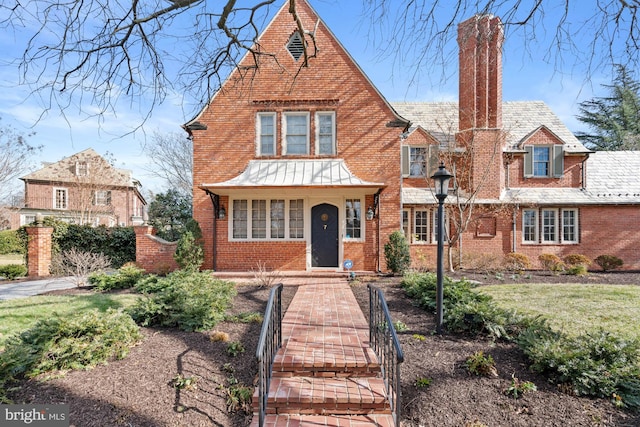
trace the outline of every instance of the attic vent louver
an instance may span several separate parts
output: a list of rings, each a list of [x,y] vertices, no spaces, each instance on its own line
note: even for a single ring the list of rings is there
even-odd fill
[[[297,31],[291,36],[287,45],[288,52],[293,56],[293,57],[297,62],[304,53],[304,49],[302,37],[300,35]]]

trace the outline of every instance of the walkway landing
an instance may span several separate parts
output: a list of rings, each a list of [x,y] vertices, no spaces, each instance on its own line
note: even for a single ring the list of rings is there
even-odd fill
[[[300,286],[283,318],[283,346],[275,356],[270,387],[268,395],[265,425],[270,427],[287,426],[393,426],[393,421],[377,357],[368,344],[368,324],[346,280],[342,279]],[[257,395],[253,395],[255,413],[252,426],[258,426],[257,405]]]

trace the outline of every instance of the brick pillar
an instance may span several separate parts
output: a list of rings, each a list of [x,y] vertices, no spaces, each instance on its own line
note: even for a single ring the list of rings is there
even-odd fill
[[[28,277],[44,277],[50,275],[52,239],[53,227],[33,226],[35,227],[26,227],[26,231],[28,236]]]

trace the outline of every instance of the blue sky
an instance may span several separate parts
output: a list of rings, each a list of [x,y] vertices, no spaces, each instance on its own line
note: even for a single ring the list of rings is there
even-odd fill
[[[145,190],[162,191],[161,185],[150,178],[144,168],[148,163],[143,151],[145,140],[154,132],[181,132],[180,125],[192,117],[190,112],[184,113],[183,100],[180,94],[171,94],[163,104],[157,107],[142,128],[129,135],[143,119],[144,102],[120,100],[116,112],[102,115],[98,124],[97,118],[85,118],[77,104],[66,111],[64,119],[60,111],[50,110],[43,115],[42,101],[30,94],[29,88],[19,85],[18,69],[9,62],[22,53],[26,35],[4,32],[0,37],[0,126],[10,125],[23,134],[35,133],[29,140],[32,144],[45,146],[42,152],[34,161],[34,167],[42,161],[55,161],[90,147],[102,154],[109,152],[113,154],[117,166],[133,170],[136,177],[143,182]],[[433,64],[420,70],[418,83],[410,84],[415,70],[411,69],[410,58],[399,61],[389,58],[380,58],[372,40],[372,32],[367,21],[361,21],[361,1],[310,0],[311,4],[383,95],[390,101],[426,101],[457,100],[457,56],[444,64]],[[588,79],[579,64],[583,61],[579,53],[574,57],[567,57],[562,69],[545,62],[546,53],[545,32],[538,33],[540,43],[532,45],[529,52],[523,52],[522,45],[524,34],[509,34],[504,46],[503,63],[503,100],[544,100],[573,132],[584,129],[575,118],[579,102],[604,94],[600,85],[611,82],[611,70],[605,68]],[[91,111],[91,104],[82,104],[84,111]],[[554,9],[546,10],[547,15],[554,14]]]

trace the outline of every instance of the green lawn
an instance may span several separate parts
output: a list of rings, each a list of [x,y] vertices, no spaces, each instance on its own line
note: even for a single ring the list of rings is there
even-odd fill
[[[547,318],[553,328],[571,335],[577,335],[600,327],[621,337],[640,339],[640,329],[637,324],[640,317],[640,286],[579,284],[516,284],[512,285],[494,285],[481,287],[478,291],[491,295],[500,307],[534,315],[540,314]]]
[[[14,333],[22,331],[32,326],[38,319],[45,318],[55,312],[64,315],[72,316],[89,309],[98,309],[105,312],[108,308],[128,307],[132,305],[139,296],[129,294],[117,295],[97,294],[73,296],[37,296],[4,301],[0,301],[0,351],[2,351],[6,339]]]
[[[3,254],[1,255],[0,256],[0,265],[17,264],[24,264],[24,255],[18,254]]]

